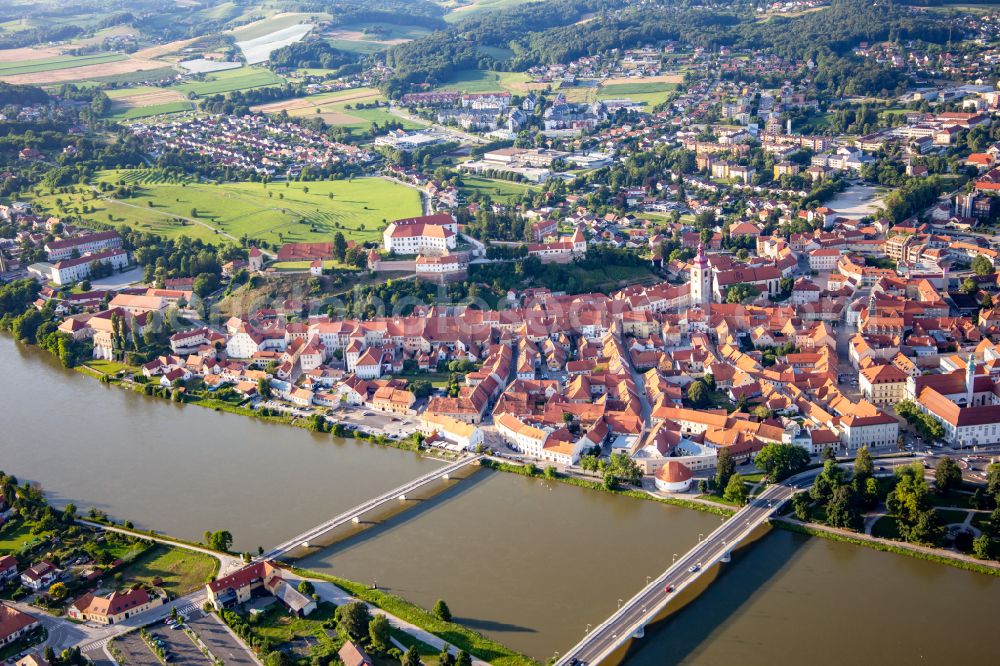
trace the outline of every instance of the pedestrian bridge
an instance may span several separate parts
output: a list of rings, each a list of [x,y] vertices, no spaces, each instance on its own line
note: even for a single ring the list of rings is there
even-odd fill
[[[394,502],[405,500],[407,495],[413,493],[424,486],[442,479],[446,479],[463,468],[478,462],[486,456],[478,454],[455,462],[419,477],[381,495],[356,506],[341,514],[286,541],[260,556],[258,559],[280,559],[296,548],[306,548],[313,541],[339,527],[349,523],[358,523],[362,515]]]
[[[632,639],[643,637],[645,627],[656,620],[683,589],[689,586],[717,563],[729,561],[731,551],[763,524],[789,499],[800,489],[811,484],[816,472],[810,472],[769,487],[674,563],[663,573],[620,607],[618,611],[597,627],[589,631],[583,639],[556,662],[556,666],[586,665],[593,666],[607,660]]]

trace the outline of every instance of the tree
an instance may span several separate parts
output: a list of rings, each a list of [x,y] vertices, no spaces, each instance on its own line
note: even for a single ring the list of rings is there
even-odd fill
[[[792,505],[795,516],[798,520],[806,522],[810,519],[810,502],[808,494],[804,492],[800,492],[793,496],[792,501]]]
[[[379,652],[386,652],[391,646],[391,629],[390,624],[387,618],[384,614],[378,614],[373,617],[369,623],[368,630],[372,647]]]
[[[270,380],[265,377],[260,377],[258,380],[257,389],[258,395],[262,398],[267,399],[271,398],[272,394]]]
[[[334,236],[333,245],[333,250],[334,258],[339,261],[343,261],[346,255],[348,244],[342,232],[338,231]]]
[[[213,549],[222,552],[228,552],[232,544],[233,540],[232,534],[228,531],[222,530],[214,532],[206,532],[205,537],[206,544]]]
[[[987,535],[983,534],[973,540],[973,553],[977,558],[986,560],[992,558],[992,545],[990,537]]]
[[[736,465],[731,452],[728,448],[723,448],[718,451],[717,458],[715,480],[715,486],[718,488],[726,488],[730,478],[735,472]]]
[[[900,521],[899,530],[904,539],[909,542],[931,545],[937,545],[944,539],[945,529],[940,523],[940,518],[938,512],[932,509],[928,509],[921,512],[911,525]]]
[[[960,487],[962,483],[962,474],[960,469],[955,461],[947,457],[943,457],[938,461],[935,471],[935,484],[938,492],[942,494],[946,494]]]
[[[862,523],[859,499],[855,490],[849,485],[843,485],[834,489],[831,499],[826,506],[827,522],[830,526],[856,530],[860,530]]]
[[[371,620],[371,617],[367,606],[363,602],[355,601],[340,606],[336,609],[335,617],[339,626],[352,637],[359,638],[365,635],[368,631]]]
[[[455,666],[456,661],[455,656],[450,653],[447,645],[442,647],[442,650],[438,657],[438,666]]]
[[[694,381],[689,387],[687,393],[688,400],[689,400],[693,407],[701,407],[707,402],[707,390],[705,384],[700,381]]]
[[[308,596],[312,596],[315,592],[314,585],[310,581],[306,580],[301,580],[297,587],[298,591],[304,595]]]
[[[422,666],[422,662],[420,659],[419,655],[414,647],[410,647],[404,654],[401,662],[401,666]]]
[[[997,497],[1000,493],[1000,463],[991,463],[987,469],[987,492],[990,496]]]
[[[992,261],[983,255],[978,255],[971,260],[971,267],[977,276],[987,276],[992,275],[995,271]]]
[[[854,463],[854,475],[861,483],[874,475],[874,466],[872,457],[868,446],[863,446],[858,449]]]
[[[620,483],[624,483],[636,485],[641,481],[642,475],[642,471],[638,464],[629,456],[623,452],[617,452],[611,454],[607,465],[605,466],[603,476],[603,484],[609,489],[613,489]]]
[[[451,612],[448,606],[444,600],[439,599],[435,604],[432,611],[435,617],[445,622],[451,622],[452,618]]]
[[[472,666],[472,660],[470,655],[464,650],[459,650],[456,660],[456,666]]]
[[[723,498],[727,501],[740,505],[745,504],[747,498],[747,494],[742,476],[735,472],[729,479],[724,491]]]
[[[803,448],[794,444],[770,443],[764,446],[755,458],[755,465],[766,473],[768,479],[774,482],[780,481],[802,470],[809,463],[809,453]]]
[[[193,282],[193,290],[199,297],[204,298],[219,288],[219,276],[213,273],[204,272],[197,275]]]
[[[280,650],[275,650],[269,653],[268,653],[264,660],[265,666],[295,666],[295,660],[285,652]]]
[[[66,598],[68,594],[68,589],[65,583],[61,582],[56,582],[49,587],[48,594],[53,601],[59,602]]]
[[[904,522],[910,524],[915,524],[921,514],[929,508],[929,502],[928,498],[929,490],[923,475],[923,468],[919,463],[896,469],[897,479],[895,488],[890,492],[886,500],[886,505],[889,512]]]

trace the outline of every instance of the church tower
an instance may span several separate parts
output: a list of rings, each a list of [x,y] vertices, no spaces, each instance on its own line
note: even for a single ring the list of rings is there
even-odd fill
[[[713,281],[712,272],[702,244],[700,243],[690,271],[690,300],[692,306],[699,306],[711,303],[712,299],[712,289]]]
[[[966,389],[966,406],[970,407],[973,406],[974,397],[975,371],[976,365],[975,358],[971,353],[967,360],[966,375],[965,379]]]

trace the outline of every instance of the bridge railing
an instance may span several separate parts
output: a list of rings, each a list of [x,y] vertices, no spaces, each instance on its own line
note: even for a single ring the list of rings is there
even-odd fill
[[[778,509],[782,502],[776,501],[772,504],[766,492],[757,497],[737,512],[681,557],[667,569],[638,592],[607,619],[587,634],[588,635],[556,662],[556,666],[566,666],[575,655],[605,632],[611,629],[652,591],[662,586],[667,578],[684,566],[691,555],[703,549],[711,550],[711,544],[719,537],[719,533],[723,531],[735,521],[740,520],[745,521],[745,515],[760,506],[756,502],[769,501],[768,509],[738,532],[737,536],[721,548],[720,558],[732,544],[738,543],[757,527],[768,519]],[[624,638],[632,634],[632,627],[627,627],[617,633]],[[781,486],[772,486],[769,490],[776,491]],[[646,620],[642,620],[637,623],[641,624]]]
[[[359,515],[400,496],[444,475],[449,474],[484,457],[482,454],[457,461],[437,470],[430,472],[354,507],[323,523],[304,532],[299,535],[276,546],[260,557],[266,559],[271,559],[282,556],[292,549],[309,540],[313,539],[350,520]]]

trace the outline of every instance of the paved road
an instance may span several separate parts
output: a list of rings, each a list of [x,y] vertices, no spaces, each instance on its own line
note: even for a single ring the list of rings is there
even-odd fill
[[[810,485],[820,470],[811,470],[779,484],[772,485],[677,561],[663,574],[652,582],[607,620],[588,634],[580,643],[565,654],[556,664],[565,666],[575,659],[585,664],[597,664],[625,640],[654,617],[677,591],[697,579],[706,568],[710,567],[753,529],[767,520],[776,508],[800,489]]]
[[[226,666],[259,666],[260,663],[249,651],[224,625],[214,614],[204,615],[200,613],[194,613],[188,619],[188,625],[198,636],[216,658],[222,660]]]

